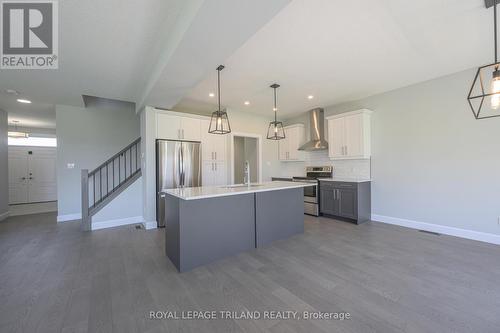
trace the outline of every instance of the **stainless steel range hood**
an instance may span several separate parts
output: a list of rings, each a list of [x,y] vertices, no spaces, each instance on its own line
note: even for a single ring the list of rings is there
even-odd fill
[[[299,148],[299,150],[309,151],[313,151],[324,150],[328,149],[328,143],[325,139],[324,134],[324,110],[321,108],[317,108],[309,111],[310,115],[310,134],[311,140],[306,143]]]

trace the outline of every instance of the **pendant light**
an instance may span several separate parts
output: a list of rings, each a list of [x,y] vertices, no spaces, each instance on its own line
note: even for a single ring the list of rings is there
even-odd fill
[[[226,134],[231,133],[231,130],[226,110],[221,110],[220,95],[220,73],[224,68],[223,64],[217,67],[217,74],[218,82],[217,80],[218,94],[218,109],[212,113],[210,124],[208,132],[212,134]]]
[[[15,138],[28,138],[29,136],[29,134],[25,132],[22,132],[18,130],[18,125],[19,121],[15,120],[11,121],[14,123],[15,129],[14,131],[8,131],[8,137]]]
[[[277,121],[277,90],[280,86],[281,85],[275,83],[270,86],[274,91],[274,109],[273,107],[274,115],[274,121],[270,122],[267,135],[267,139],[274,140],[278,140],[285,139],[285,133],[283,127],[283,123]]]
[[[498,0],[493,0],[492,4],[487,2],[486,3],[487,7],[494,6],[494,63],[487,65],[478,68],[472,85],[469,92],[468,99],[469,104],[476,119],[480,119],[491,118],[500,116],[500,64],[498,61],[497,36],[497,6]]]

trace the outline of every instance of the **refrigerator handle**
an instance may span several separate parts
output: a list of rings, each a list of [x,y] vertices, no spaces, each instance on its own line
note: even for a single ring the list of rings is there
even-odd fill
[[[184,163],[184,146],[185,145],[181,144],[180,153],[180,186],[183,187],[185,186],[185,182]]]

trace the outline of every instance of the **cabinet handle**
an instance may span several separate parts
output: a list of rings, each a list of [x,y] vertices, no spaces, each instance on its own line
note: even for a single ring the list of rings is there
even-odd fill
[[[211,164],[212,168],[212,171],[214,171],[214,163]]]
[[[336,191],[334,188],[333,193],[333,200],[336,200]]]
[[[217,171],[217,163],[214,163],[215,167],[215,171]]]
[[[215,152],[215,160],[217,160],[217,152]]]
[[[345,155],[348,155],[348,146],[345,146]]]
[[[178,129],[178,139],[181,139],[181,136],[180,131],[182,130]]]
[[[214,152],[211,152],[211,157],[213,161],[214,159]]]
[[[182,139],[184,139],[184,129],[181,129],[182,133]]]

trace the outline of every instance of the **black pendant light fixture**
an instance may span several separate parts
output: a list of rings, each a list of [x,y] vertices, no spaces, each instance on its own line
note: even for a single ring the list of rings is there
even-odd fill
[[[268,128],[267,139],[274,140],[278,140],[285,139],[285,133],[283,127],[283,123],[278,121],[277,120],[277,90],[280,86],[281,85],[275,83],[270,86],[274,91],[274,105],[273,109],[274,113],[274,121],[271,121]]]
[[[494,6],[494,55],[495,59],[493,64],[486,65],[478,68],[472,85],[469,92],[468,99],[469,104],[476,119],[480,119],[491,118],[500,116],[500,64],[498,61],[497,36],[497,6],[498,0],[485,0],[486,8]]]
[[[212,134],[227,134],[231,132],[231,130],[226,110],[221,110],[221,105],[220,100],[221,102],[220,91],[220,73],[224,68],[223,64],[217,67],[217,74],[218,82],[217,80],[218,94],[218,109],[212,113],[211,119],[208,132]]]

